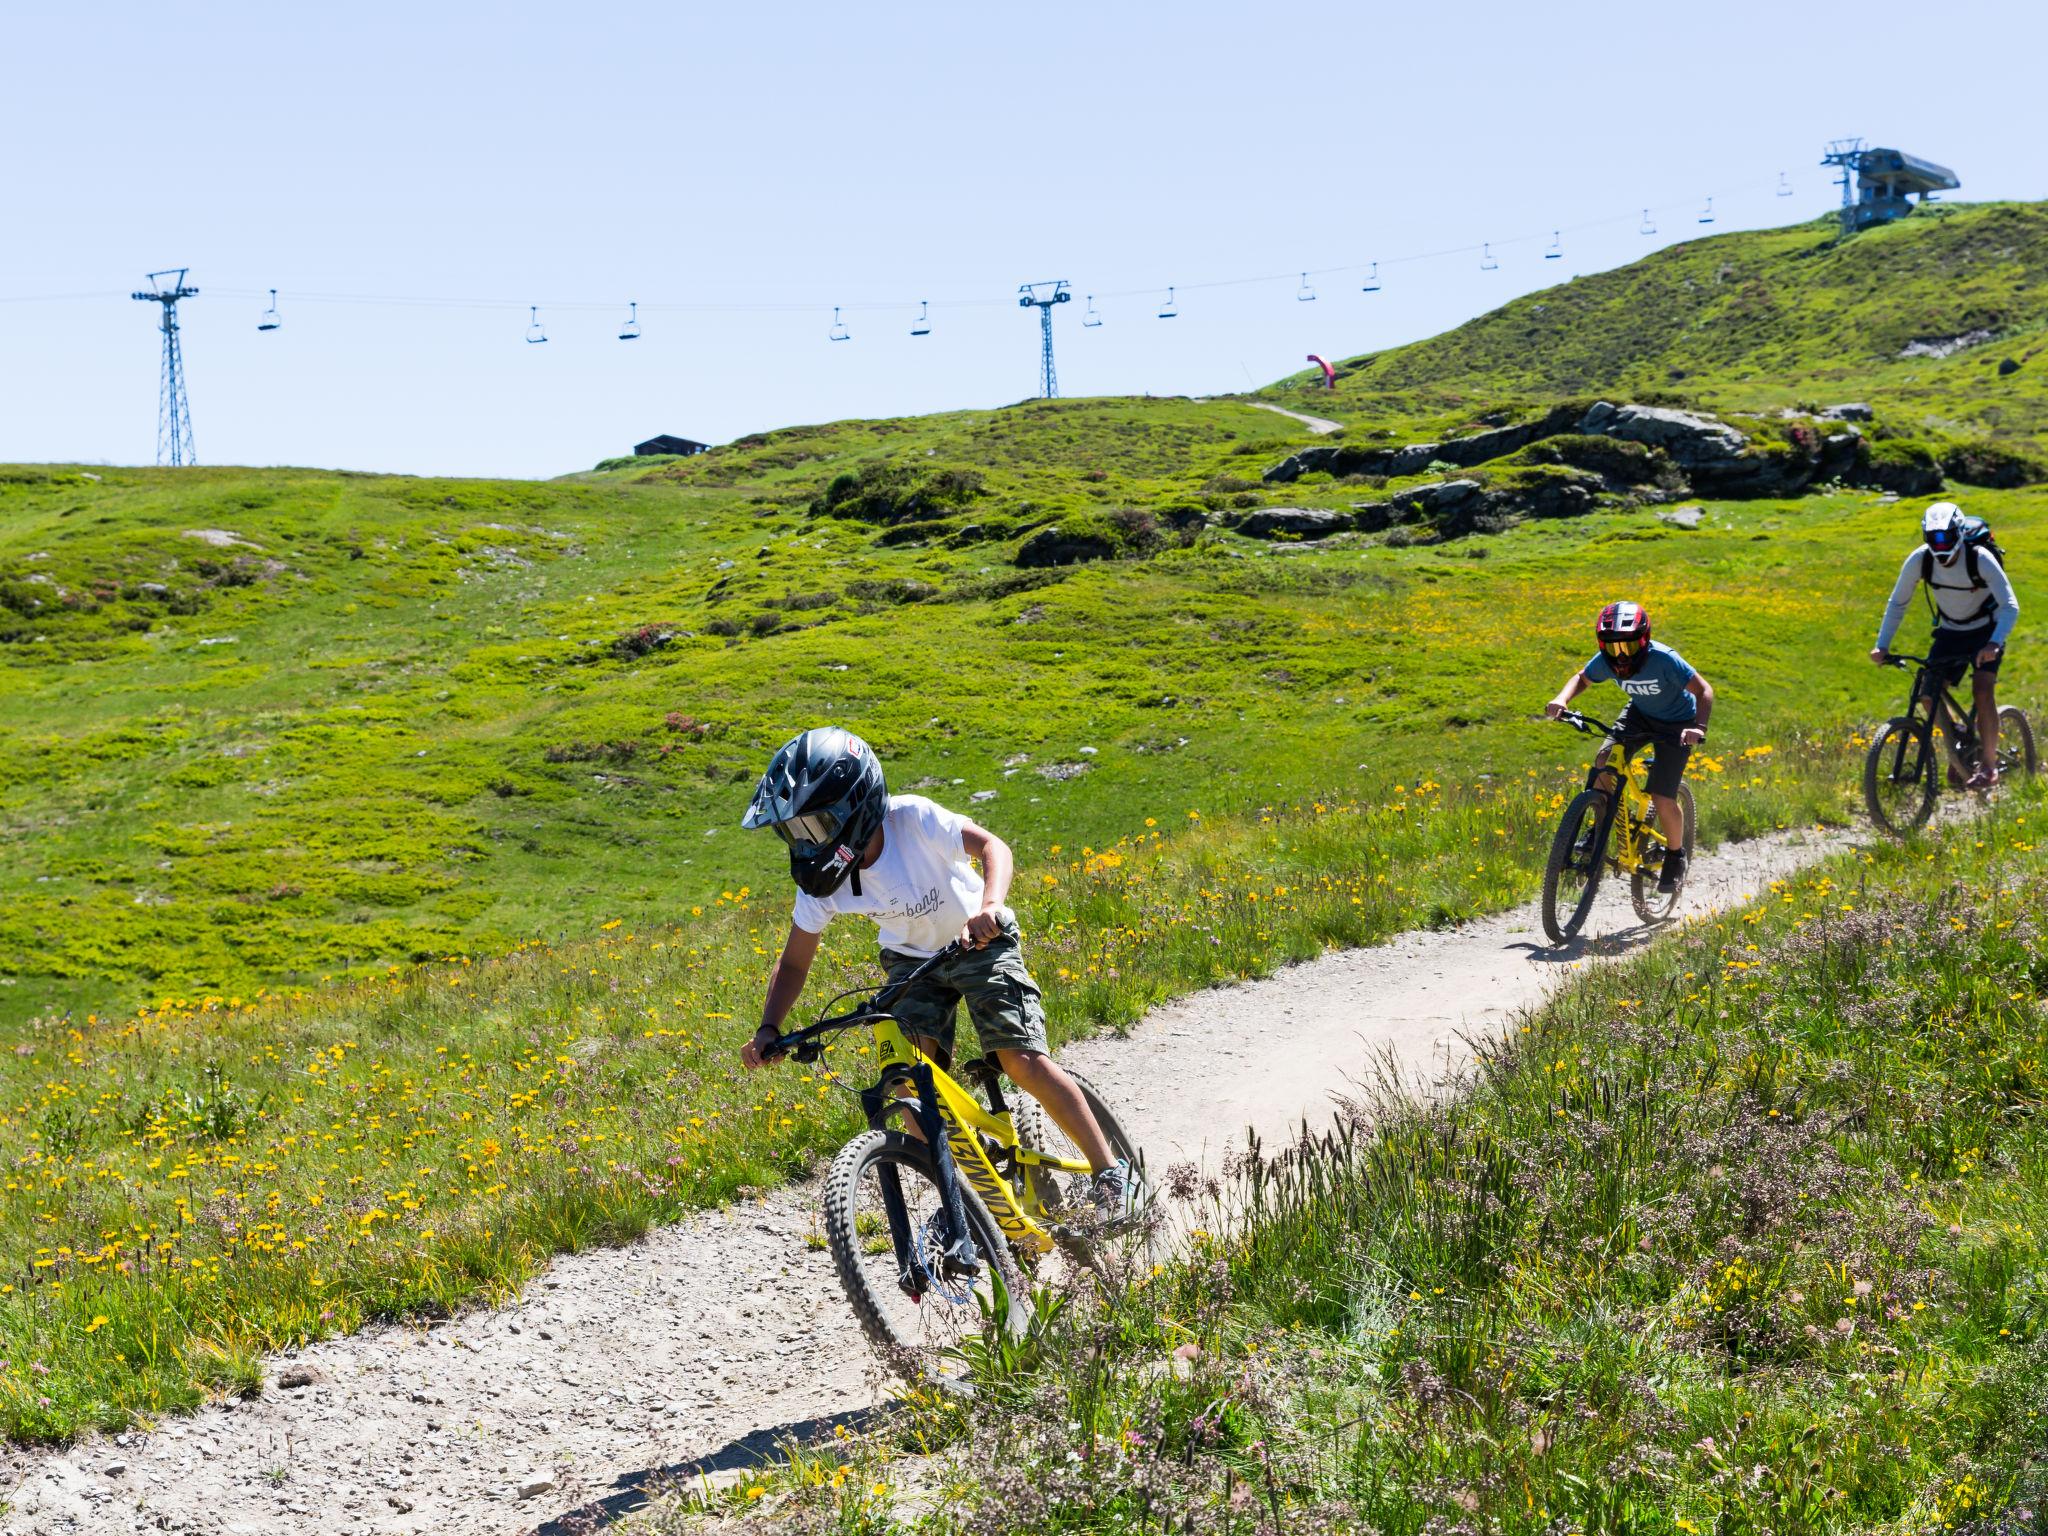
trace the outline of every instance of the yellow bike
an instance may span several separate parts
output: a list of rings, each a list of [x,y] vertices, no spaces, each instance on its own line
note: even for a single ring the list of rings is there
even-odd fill
[[[1657,890],[1666,845],[1647,786],[1651,757],[1619,740],[1610,728],[1573,711],[1555,717],[1578,731],[1607,736],[1606,757],[1589,771],[1587,786],[1568,804],[1555,834],[1544,877],[1542,912],[1543,928],[1554,943],[1565,943],[1583,927],[1605,868],[1630,876],[1632,900],[1638,918],[1647,925],[1667,920],[1676,908],[1684,884],[1668,893]],[[1685,860],[1689,870],[1695,839],[1695,806],[1690,786],[1681,782],[1677,794],[1683,823]],[[1618,770],[1611,759],[1617,749],[1623,754]]]
[[[955,952],[952,946],[850,1009],[783,1036],[771,1053],[815,1063],[836,1033],[865,1028],[872,1036],[877,1078],[858,1093],[869,1128],[842,1148],[827,1174],[824,1207],[825,1234],[839,1275],[867,1336],[895,1366],[927,1373],[944,1369],[944,1356],[991,1319],[1008,1332],[1022,1333],[1030,1309],[1026,1272],[1058,1245],[1087,1257],[1087,1238],[1100,1221],[1090,1200],[1090,1165],[1027,1095],[1012,1109],[995,1063],[980,1057],[959,1068],[981,1088],[986,1105],[915,1044],[887,1010],[902,991]],[[1132,1170],[1134,1219],[1144,1221],[1151,1200],[1141,1154],[1110,1107],[1088,1081],[1071,1071],[1113,1152]]]

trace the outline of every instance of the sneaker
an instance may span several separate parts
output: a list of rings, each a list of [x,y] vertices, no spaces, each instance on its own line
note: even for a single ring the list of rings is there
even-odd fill
[[[1662,893],[1674,893],[1683,881],[1686,873],[1684,852],[1677,849],[1670,849],[1665,852],[1657,888]]]
[[[1987,791],[1996,787],[1999,781],[1999,775],[1995,769],[1979,768],[1972,773],[1965,787],[1973,791]]]
[[[1108,1226],[1114,1227],[1128,1221],[1133,1213],[1135,1182],[1128,1163],[1120,1161],[1096,1173],[1093,1177],[1090,1193],[1091,1201]]]

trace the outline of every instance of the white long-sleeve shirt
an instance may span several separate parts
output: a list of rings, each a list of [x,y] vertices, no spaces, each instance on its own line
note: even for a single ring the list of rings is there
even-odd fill
[[[2003,645],[2015,625],[2019,609],[2010,581],[1996,557],[1981,548],[1976,557],[1980,586],[1970,583],[1965,552],[1948,566],[1932,561],[1932,579],[1928,582],[1937,614],[1936,628],[1957,631],[1973,630],[1989,618],[1995,621],[1990,643]],[[1884,613],[1875,648],[1887,651],[1904,617],[1922,573],[1925,546],[1916,546],[1904,561]]]

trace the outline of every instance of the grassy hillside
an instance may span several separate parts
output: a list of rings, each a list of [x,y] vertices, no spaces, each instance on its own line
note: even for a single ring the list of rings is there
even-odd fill
[[[668,479],[526,485],[225,471],[12,472],[0,493],[0,568],[37,609],[14,611],[0,740],[0,1013],[115,1010],[166,994],[239,993],[407,960],[671,919],[742,885],[765,890],[778,880],[775,847],[736,832],[746,786],[771,747],[804,721],[849,719],[873,736],[897,782],[967,801],[1035,861],[1055,845],[1103,844],[1152,817],[1241,812],[1261,804],[1553,765],[1572,750],[1523,720],[1585,647],[1586,614],[1609,592],[1640,592],[1726,694],[1719,734],[1733,749],[1817,737],[1837,747],[1897,690],[1856,658],[1909,518],[1867,495],[1720,506],[1695,534],[1625,511],[1527,527],[1472,545],[1397,549],[1352,535],[1312,549],[1254,542],[1220,530],[1167,537],[1147,559],[1019,571],[1004,544],[890,544],[891,527],[809,514],[790,496]],[[2040,498],[2016,491],[1977,502],[2029,548]],[[1266,416],[1240,406],[1159,405],[1159,416],[1221,417],[1267,440]],[[1055,433],[1110,408],[1062,404],[1014,413]],[[1233,447],[1220,442],[1177,475],[1193,495]],[[1766,824],[1725,795],[1708,797],[1714,828]],[[2011,673],[2022,690],[2036,677],[2023,648]],[[812,468],[814,489],[847,459]]]
[[[1293,423],[1235,401],[1097,400],[772,432],[691,460],[616,464],[547,485],[290,471],[0,468],[0,1022],[0,1153],[10,1165],[0,1237],[22,1262],[0,1287],[0,1426],[33,1437],[122,1422],[252,1380],[263,1349],[510,1285],[550,1251],[620,1235],[805,1166],[847,1129],[837,1097],[742,1079],[731,1063],[788,906],[779,845],[735,825],[766,754],[800,724],[844,720],[875,742],[895,782],[969,808],[1020,850],[1018,901],[1058,1031],[1125,1022],[1157,998],[1525,897],[1587,744],[1531,716],[1586,650],[1596,605],[1630,594],[1715,682],[1722,704],[1694,774],[1708,838],[1850,816],[1861,727],[1895,709],[1903,680],[1861,659],[1917,508],[1831,479],[1813,495],[1702,502],[1696,529],[1660,519],[1656,475],[1464,537],[1437,523],[1256,539],[1239,515],[1273,507],[1338,511],[1440,475],[1260,478],[1311,439]],[[2022,601],[2034,602],[2029,550],[2048,549],[2048,491],[1969,491],[2014,550]],[[1418,389],[1350,433],[1413,442],[1483,409]],[[2044,662],[2023,639],[2005,669],[2007,697],[2039,704]],[[1538,444],[1595,465],[1631,459],[1608,438]],[[866,953],[851,925],[832,936],[831,968],[848,979]],[[1586,473],[1538,458],[1513,474]]]
[[[1655,394],[1738,411],[1862,400],[1913,432],[1988,436],[2048,447],[2048,204],[1929,206],[1906,219],[1843,239],[1832,216],[1786,229],[1721,234],[1677,244],[1636,263],[1528,295],[1426,342],[1346,360],[1335,394],[1320,389],[1320,375],[1301,374],[1266,393],[1281,402],[1322,402],[1330,414],[1371,426],[1390,415],[1423,415],[1509,401],[1602,394],[1641,399]],[[1946,358],[1925,355],[1929,344],[1963,342]],[[2022,366],[2001,374],[2006,358]]]
[[[786,1465],[703,1502],[683,1495],[647,1529],[862,1533],[1399,1532],[1796,1533],[2032,1530],[2047,1487],[2048,1305],[2040,1263],[2048,1171],[2039,1106],[2048,1065],[2048,974],[2039,945],[2048,899],[2035,847],[2045,800],[2038,788],[1929,845],[1841,857],[1780,885],[1768,898],[1580,981],[1486,1049],[1459,1096],[1421,1101],[1389,1085],[1325,1139],[1252,1157],[1223,1181],[1174,1180],[1193,1236],[1174,1264],[1122,1289],[1042,1293],[1029,1339],[979,1353],[974,1413],[947,1399],[912,1399],[863,1436],[793,1449]]]

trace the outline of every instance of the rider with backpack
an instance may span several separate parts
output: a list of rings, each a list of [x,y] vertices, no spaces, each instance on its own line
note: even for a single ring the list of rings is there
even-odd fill
[[[1890,662],[1889,648],[1916,587],[1925,587],[1934,624],[1928,655],[1928,670],[1948,685],[1958,684],[1966,667],[1971,671],[1981,757],[1966,785],[1971,789],[1989,789],[1997,783],[1998,708],[1995,693],[1997,672],[2020,609],[2004,567],[2005,556],[1983,519],[1965,516],[1955,504],[1943,501],[1930,505],[1923,516],[1922,545],[1907,555],[1887,605],[1870,659],[1881,665]]]

